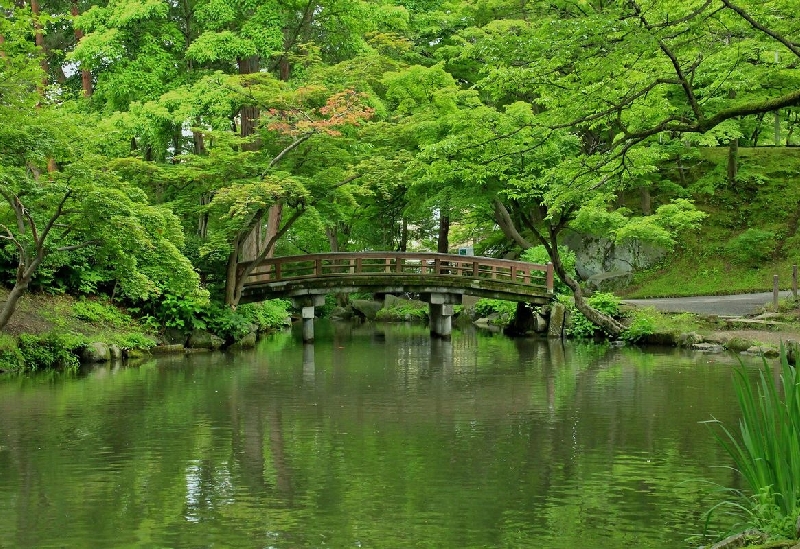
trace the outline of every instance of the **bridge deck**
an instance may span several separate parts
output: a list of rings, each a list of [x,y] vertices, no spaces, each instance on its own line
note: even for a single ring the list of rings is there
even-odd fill
[[[350,292],[399,293],[403,292],[464,294],[527,302],[546,302],[553,292],[553,269],[551,264],[539,265],[523,262],[480,257],[430,253],[366,252],[362,253],[336,253],[278,257],[263,261],[256,267],[246,281],[242,292],[242,302],[257,301],[280,297],[292,297],[333,292]]]

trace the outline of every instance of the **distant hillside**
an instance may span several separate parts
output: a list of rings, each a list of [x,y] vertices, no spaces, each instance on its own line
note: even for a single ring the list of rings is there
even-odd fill
[[[709,214],[700,233],[686,234],[676,251],[657,267],[637,275],[634,284],[624,293],[631,297],[734,293],[771,290],[774,273],[780,275],[781,287],[788,288],[791,283],[792,264],[800,263],[800,236],[797,231],[800,220],[800,148],[739,148],[738,172],[733,186],[727,183],[728,148],[702,148],[696,158],[684,165],[665,170],[660,187],[664,188],[678,184],[687,190],[699,208]],[[656,205],[659,197],[657,186],[652,199]]]

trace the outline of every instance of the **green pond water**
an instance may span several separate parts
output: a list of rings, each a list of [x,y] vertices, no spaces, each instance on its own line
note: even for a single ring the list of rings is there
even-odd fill
[[[737,487],[740,480],[702,422],[714,417],[733,427],[737,419],[731,371],[736,359],[668,350],[655,352],[457,332],[450,343],[430,339],[425,327],[320,324],[314,346],[303,346],[291,332],[267,337],[252,352],[203,354],[155,359],[138,366],[97,367],[77,376],[44,375],[0,382],[0,548],[628,548],[679,548],[693,545],[687,538],[702,531],[705,511],[722,498],[715,484]]]

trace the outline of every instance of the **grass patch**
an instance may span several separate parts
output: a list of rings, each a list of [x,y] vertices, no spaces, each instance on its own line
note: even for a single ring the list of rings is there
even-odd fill
[[[767,263],[755,268],[726,262],[720,258],[702,258],[685,255],[671,258],[670,265],[635,274],[633,285],[621,293],[627,298],[678,297],[700,295],[719,295],[773,291],[773,275],[778,274],[781,290],[788,290],[791,286],[792,260],[784,260]]]
[[[663,313],[651,307],[637,308],[627,314],[626,323],[628,327],[623,334],[623,338],[628,341],[635,342],[654,334],[668,334],[676,335],[699,331],[703,326],[697,315],[689,313]]]

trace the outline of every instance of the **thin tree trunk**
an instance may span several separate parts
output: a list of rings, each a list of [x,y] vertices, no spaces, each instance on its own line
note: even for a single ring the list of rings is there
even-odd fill
[[[333,253],[337,253],[340,251],[339,247],[339,243],[337,230],[335,226],[333,227],[326,227],[326,235],[329,243],[330,251]]]
[[[84,97],[91,97],[93,93],[93,84],[90,70],[81,69],[81,75],[82,89]],[[78,0],[72,0],[71,5],[71,14],[74,18],[79,15]],[[84,34],[82,30],[76,27],[74,29],[74,33],[76,44],[83,38]]]
[[[41,54],[40,65],[43,72],[43,79],[41,83],[41,93],[43,94],[44,89],[48,84],[49,65],[47,60],[46,51],[46,46],[44,42],[44,37],[41,24],[39,23],[40,8],[38,0],[31,0],[30,3],[31,8],[34,18],[34,37],[36,46],[41,49]]]
[[[407,252],[408,236],[408,221],[405,215],[402,219],[401,231],[401,235],[400,240],[398,247],[398,251],[403,252]]]
[[[24,295],[28,288],[30,279],[26,281],[16,283],[9,293],[6,300],[0,309],[0,332],[4,329],[13,315],[15,311],[20,298]]]
[[[441,212],[440,211],[437,245],[437,253],[448,253],[449,249],[449,239],[450,217]]]
[[[549,225],[547,237],[528,221],[526,225],[545,248],[553,264],[554,271],[559,278],[572,290],[576,307],[584,316],[611,336],[618,336],[624,331],[625,327],[613,318],[589,306],[584,297],[580,284],[567,273],[559,254],[558,247],[558,237],[559,229]],[[521,236],[513,223],[506,207],[501,201],[495,198],[495,218],[499,219],[498,223],[506,235],[514,239],[524,250],[533,246]]]
[[[240,238],[237,234],[232,244],[232,249],[229,255],[226,272],[225,304],[235,308],[239,301],[235,298],[238,279],[238,269],[240,246]]]
[[[593,308],[587,303],[582,291],[580,284],[567,273],[560,256],[557,244],[557,239],[551,230],[551,245],[544,244],[548,250],[553,265],[554,271],[559,277],[572,291],[576,308],[580,312],[589,320],[608,334],[615,337],[619,335],[626,329],[621,323],[609,316]]]
[[[198,226],[197,235],[202,239],[206,239],[207,235],[209,216],[204,207],[200,212],[198,218]],[[198,131],[192,130],[194,154],[201,156],[206,152],[203,133]],[[213,195],[210,191],[206,193],[202,193],[199,200],[201,206],[206,206],[211,203]]]
[[[727,182],[730,187],[736,183],[738,171],[738,160],[739,156],[738,147],[738,139],[735,138],[730,141],[728,149],[727,174]]]

